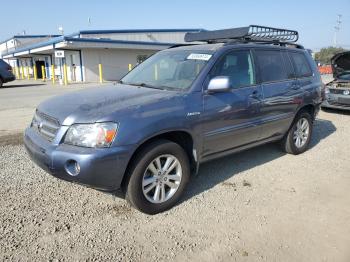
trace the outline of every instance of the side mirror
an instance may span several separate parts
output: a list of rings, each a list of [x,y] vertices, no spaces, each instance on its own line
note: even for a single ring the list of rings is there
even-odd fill
[[[217,76],[210,80],[209,84],[207,89],[209,93],[224,92],[228,92],[230,89],[231,91],[231,86],[229,77],[225,76]]]

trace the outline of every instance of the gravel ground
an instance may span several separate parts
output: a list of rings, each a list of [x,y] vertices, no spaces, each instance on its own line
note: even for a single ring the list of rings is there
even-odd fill
[[[339,112],[321,112],[316,122],[310,150],[300,156],[285,155],[276,144],[267,145],[207,163],[202,165],[198,176],[192,178],[191,183],[181,203],[169,211],[155,216],[144,215],[129,207],[125,201],[97,191],[59,180],[43,172],[29,160],[20,141],[4,140],[0,150],[0,260],[29,261],[74,261],[97,260],[126,261],[284,261],[350,261],[350,190],[349,140],[350,128],[350,115]]]

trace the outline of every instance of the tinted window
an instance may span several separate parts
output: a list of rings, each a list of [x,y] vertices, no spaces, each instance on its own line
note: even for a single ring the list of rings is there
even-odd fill
[[[302,53],[290,52],[290,56],[293,62],[294,67],[296,72],[297,77],[305,77],[312,76],[312,71],[304,54]]]
[[[291,61],[287,53],[288,52],[282,52],[282,56],[283,58],[284,64],[288,79],[290,79],[295,78],[295,74],[293,66]]]
[[[256,54],[262,82],[267,82],[283,80],[288,79],[288,77],[287,73],[284,69],[284,63],[281,52],[280,51],[270,50],[256,50]]]
[[[228,54],[224,55],[214,67],[211,72],[210,75],[211,78],[218,76],[226,76],[230,77],[232,87],[236,88],[244,86],[247,86],[255,84],[255,76],[252,59],[251,58],[250,52],[246,50],[242,51],[233,51]]]

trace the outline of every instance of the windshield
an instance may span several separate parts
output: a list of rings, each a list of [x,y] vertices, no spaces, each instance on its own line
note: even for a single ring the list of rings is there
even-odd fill
[[[201,70],[211,57],[212,53],[207,51],[181,50],[170,50],[157,53],[139,65],[122,79],[122,83],[134,85],[138,85],[155,88],[168,89],[185,90],[189,88]]]

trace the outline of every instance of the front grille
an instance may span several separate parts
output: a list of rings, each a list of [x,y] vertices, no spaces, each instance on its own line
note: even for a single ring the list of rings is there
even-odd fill
[[[334,101],[329,101],[328,99],[328,103],[331,105],[341,107],[350,108],[350,104],[341,103]]]
[[[60,124],[58,120],[41,112],[37,111],[36,112],[33,118],[32,124],[31,126],[39,133],[48,140],[51,141],[54,139],[57,133],[60,126]]]
[[[329,89],[330,93],[335,94],[343,94],[344,90],[342,89],[330,89],[332,88]]]

